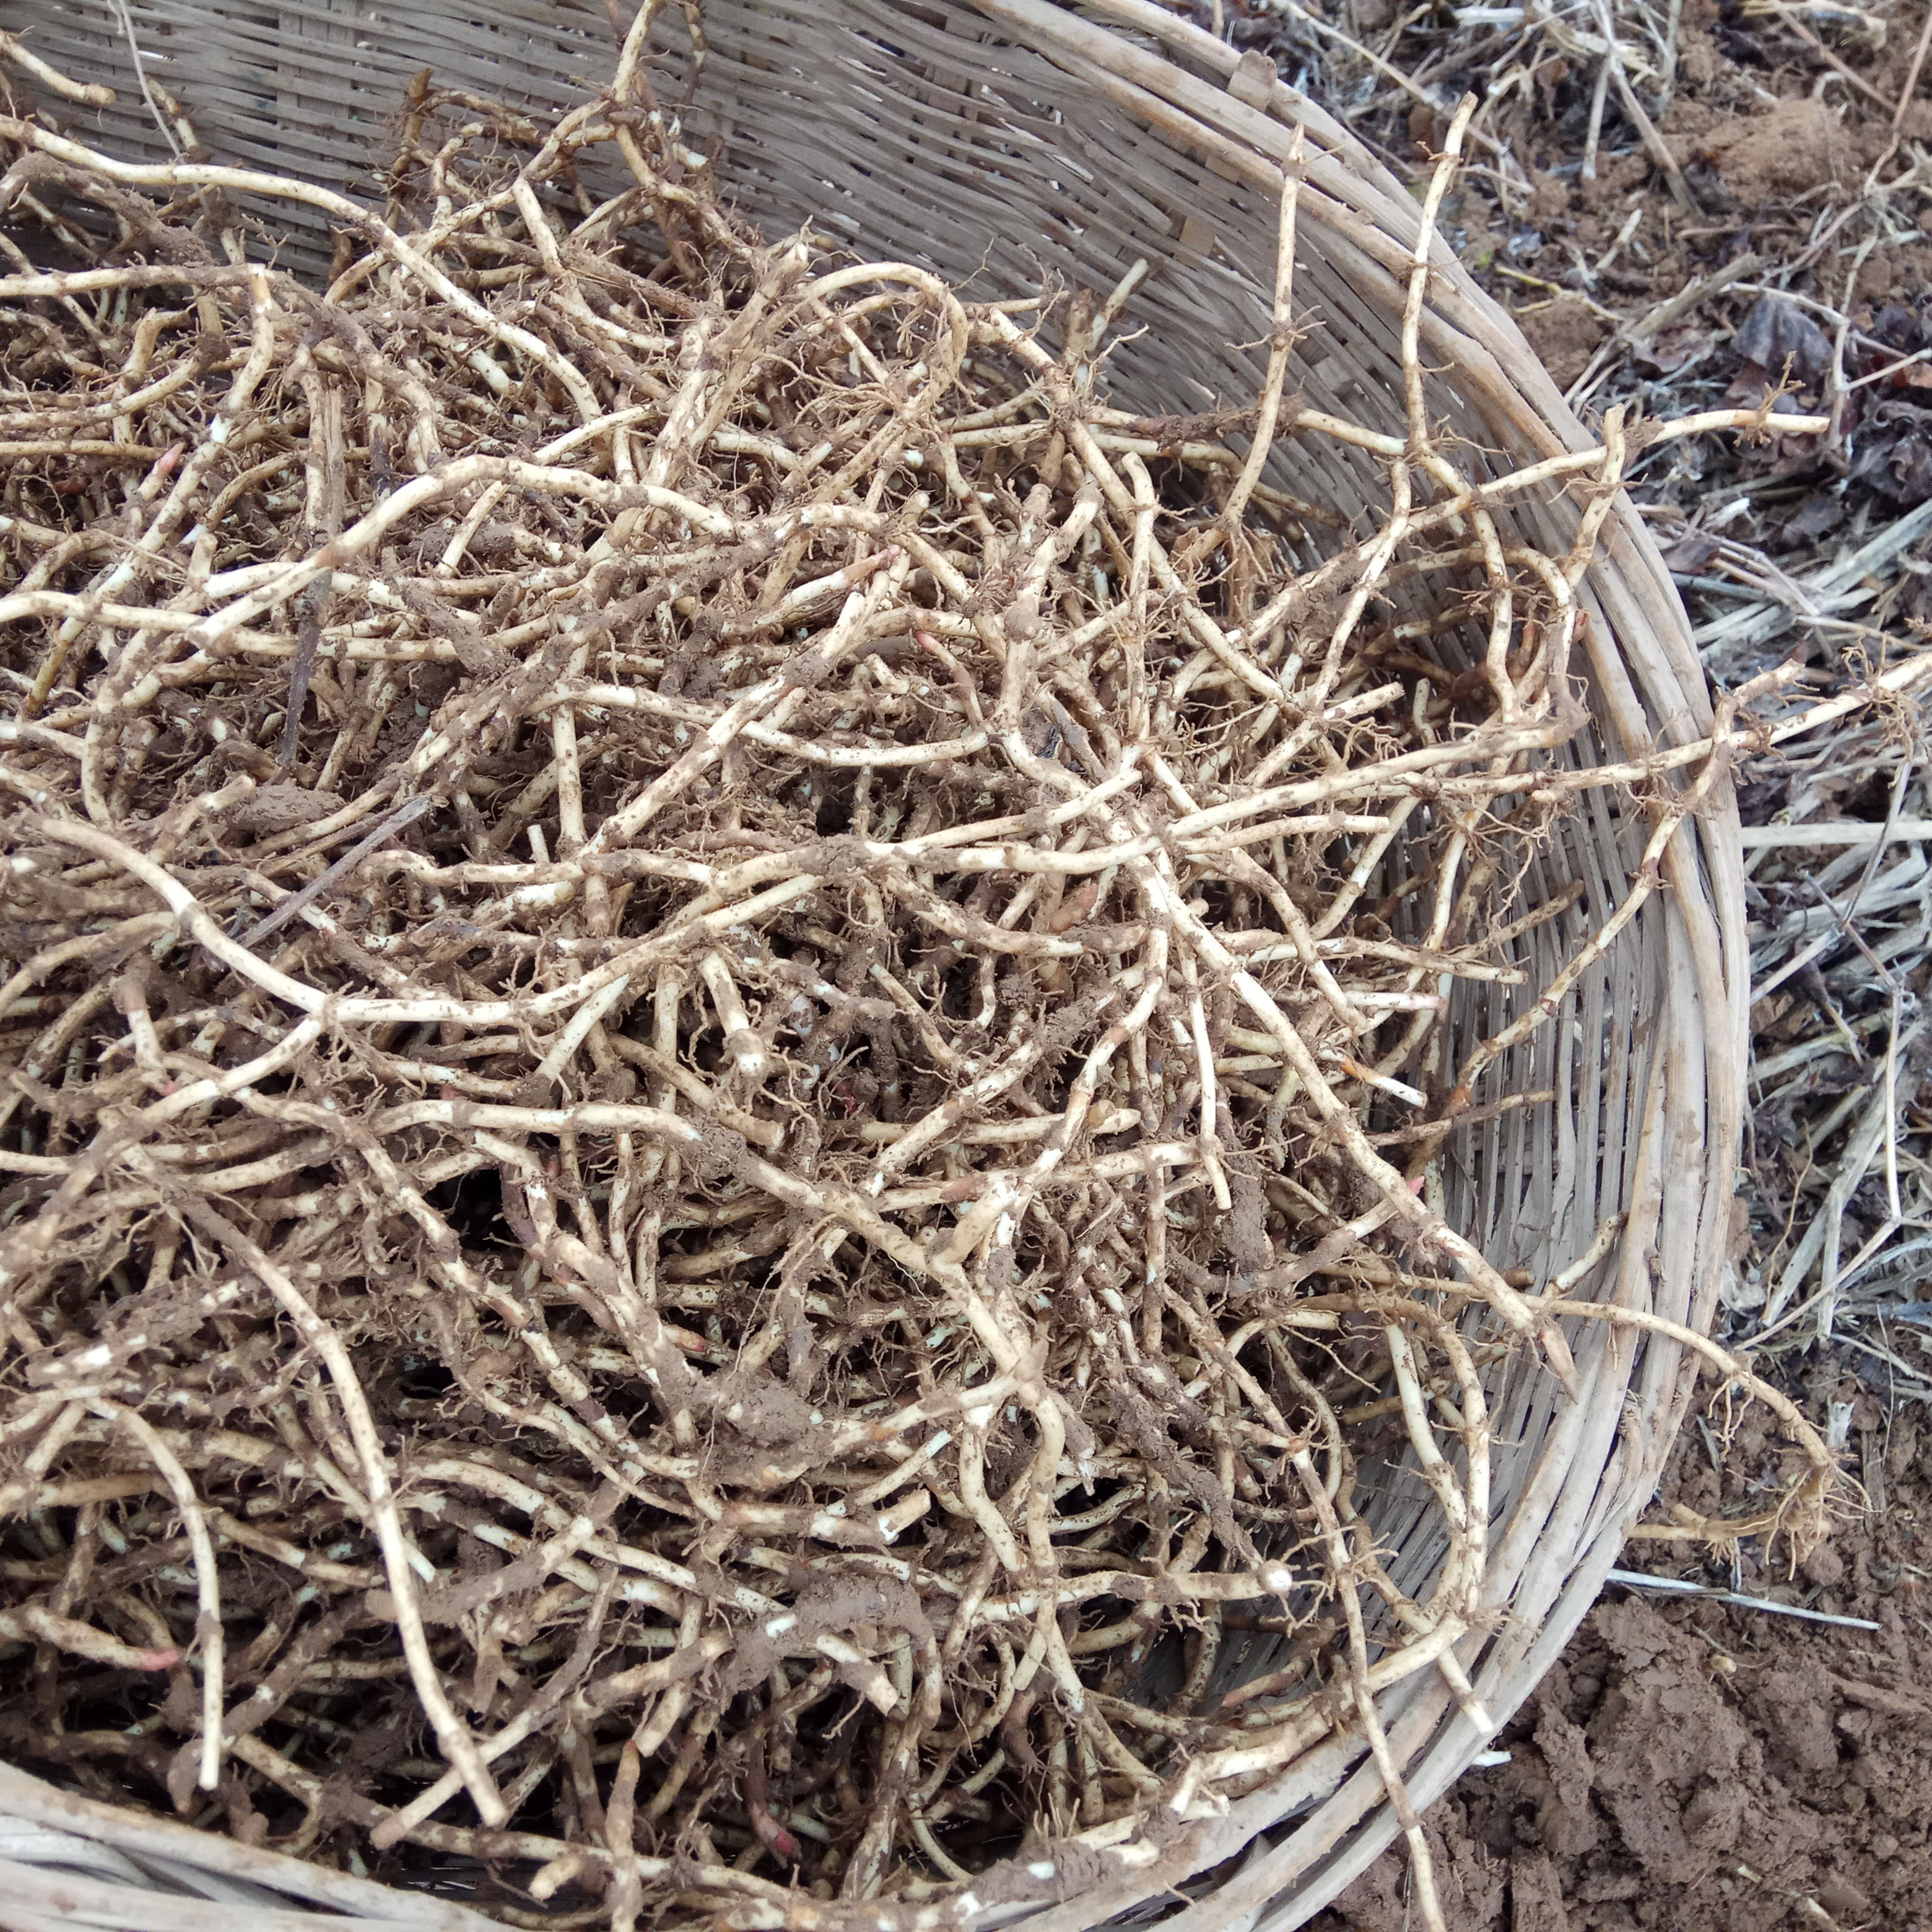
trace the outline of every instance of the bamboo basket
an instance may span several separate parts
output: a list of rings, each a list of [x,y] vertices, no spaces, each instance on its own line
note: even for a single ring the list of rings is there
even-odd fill
[[[775,234],[808,222],[869,256],[914,260],[986,295],[1058,283],[1108,289],[1138,259],[1148,263],[1110,370],[1119,398],[1151,414],[1252,395],[1266,352],[1277,188],[1298,128],[1307,143],[1295,286],[1309,327],[1288,380],[1310,406],[1402,434],[1399,328],[1418,206],[1347,130],[1273,70],[1142,0],[706,0],[707,54],[684,118],[746,214]],[[1677,832],[1660,893],[1568,994],[1567,1011],[1490,1071],[1497,1092],[1552,1088],[1561,1098],[1453,1140],[1449,1218],[1499,1266],[1546,1279],[1582,1257],[1606,1216],[1626,1215],[1620,1238],[1575,1292],[1703,1328],[1724,1262],[1739,1126],[1748,986],[1737,814],[1721,786],[1713,810]],[[400,9],[341,0],[19,0],[8,24],[56,68],[118,91],[110,109],[46,104],[53,121],[112,151],[166,159],[130,50],[184,103],[212,156],[359,193],[405,82],[416,72],[548,112],[609,76],[609,24],[597,0],[434,0]],[[1490,1370],[1496,1506],[1485,1592],[1492,1626],[1460,1652],[1487,1712],[1504,1720],[1540,1679],[1592,1603],[1635,1514],[1648,1501],[1688,1396],[1688,1369],[1678,1347],[1594,1322],[1571,1324],[1581,1400],[1570,1401],[1526,1357]],[[179,1928],[382,1924],[452,1928],[484,1922],[461,1905],[324,1872],[0,1771],[0,1924]],[[1331,1742],[1193,1833],[1185,1901],[1121,1876],[1058,1906],[1030,1909],[1030,1932],[1062,1932],[1165,1914],[1174,1932],[1290,1932],[1343,1889],[1394,1838],[1397,1822],[1358,1740]],[[1620,499],[1582,589],[1591,726],[1567,755],[1582,763],[1688,741],[1710,728],[1704,680],[1670,578],[1634,508]],[[1587,437],[1509,320],[1440,244],[1421,334],[1432,415],[1502,468],[1588,446]],[[1418,1808],[1440,1796],[1485,1745],[1435,1672],[1419,1672],[1385,1695],[1382,1716]],[[1546,894],[1578,879],[1600,905],[1625,891],[1642,831],[1593,792],[1538,860]],[[1414,1472],[1393,1468],[1369,1509],[1396,1582],[1423,1594],[1442,1551]],[[1347,513],[1380,512],[1377,475],[1329,442],[1284,442],[1272,480]],[[268,209],[286,265],[313,274],[331,251],[322,215],[284,200]],[[1498,511],[1499,526],[1560,555],[1578,512],[1560,497]],[[1573,913],[1531,935],[1529,976],[1547,982],[1587,930]],[[1458,981],[1451,1037],[1479,1039],[1502,1023],[1496,988]],[[664,74],[691,71],[688,30],[672,7],[656,29]],[[1271,1639],[1229,1647],[1228,1682],[1270,1669]]]

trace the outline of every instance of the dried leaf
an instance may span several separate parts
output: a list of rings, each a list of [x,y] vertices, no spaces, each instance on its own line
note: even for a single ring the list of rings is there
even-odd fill
[[[1719,551],[1719,541],[1701,531],[1686,530],[1664,553],[1665,563],[1672,571],[1685,574],[1697,573]]]
[[[1853,481],[1864,482],[1906,509],[1932,499],[1932,411],[1900,397],[1882,400],[1871,408],[1854,443],[1854,454],[1850,475]]]
[[[1816,386],[1832,362],[1832,344],[1822,328],[1786,297],[1766,296],[1756,300],[1734,333],[1734,346],[1743,360],[1780,376],[1786,369],[1806,386]]]

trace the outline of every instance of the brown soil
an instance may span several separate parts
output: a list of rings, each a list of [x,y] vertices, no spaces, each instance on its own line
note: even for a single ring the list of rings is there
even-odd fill
[[[1772,200],[1805,194],[1838,180],[1857,164],[1852,141],[1836,116],[1820,100],[1807,98],[1766,104],[1756,111],[1717,121],[1706,133],[1676,142],[1680,163],[1706,162],[1718,171],[1728,193],[1743,207],[1757,207]],[[1703,116],[1680,112],[1674,124],[1687,128]]]
[[[1610,325],[1580,298],[1564,296],[1520,314],[1518,320],[1526,340],[1560,387],[1567,388],[1581,375],[1594,352],[1610,332]]]
[[[1552,1671],[1497,1741],[1511,1762],[1466,1775],[1426,1820],[1451,1932],[1932,1932],[1932,1660],[1926,1653],[1932,1478],[1920,1423],[1894,1417],[1850,1382],[1819,1393],[1857,1401],[1851,1444],[1874,1504],[1792,1575],[1742,1556],[1739,1581],[1745,1593],[1880,1623],[1874,1633],[1612,1586]],[[1721,1486],[1697,1432],[1682,1444],[1664,1498],[1704,1512],[1725,1497],[1738,1509],[1773,1447],[1751,1430],[1731,1438]],[[1406,1858],[1390,1853],[1311,1924],[1310,1932],[1402,1932],[1414,1924]],[[1729,1587],[1728,1565],[1700,1568],[1680,1545],[1636,1542],[1625,1564]]]

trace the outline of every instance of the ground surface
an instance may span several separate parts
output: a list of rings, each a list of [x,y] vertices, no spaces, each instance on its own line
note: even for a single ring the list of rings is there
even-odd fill
[[[1932,1433],[1918,1414],[1892,1414],[1848,1379],[1828,1394],[1858,1402],[1849,1445],[1873,1496],[1872,1513],[1845,1525],[1794,1578],[1741,1552],[1738,1580],[1745,1593],[1879,1622],[1874,1633],[1613,1588],[1606,1593],[1558,1664],[1498,1741],[1510,1762],[1468,1774],[1427,1818],[1450,1932],[1783,1932],[1784,1928],[1920,1932],[1932,1928]],[[1313,1923],[1314,1932],[1405,1932],[1413,1925],[1404,1860],[1389,1856]],[[1706,1513],[1721,1500],[1705,1440],[1694,1432],[1684,1442],[1664,1495]],[[1775,1445],[1748,1424],[1726,1447],[1723,1501],[1743,1506],[1745,1471],[1775,1458]],[[1729,1585],[1728,1568],[1684,1564],[1676,1546],[1632,1544],[1628,1565]]]
[[[1877,1622],[1868,1632],[1612,1587],[1502,1739],[1509,1762],[1468,1774],[1426,1820],[1452,1932],[1917,1932],[1932,1927],[1932,1371],[1927,1358],[1924,1058],[1916,1016],[1928,976],[1924,848],[1894,844],[1879,867],[1839,847],[1758,851],[1750,884],[1757,1035],[1742,1198],[1751,1228],[1720,1324],[1824,1424],[1837,1411],[1849,1471],[1870,1499],[1800,1570],[1751,1538],[1730,1552],[1690,1541],[1633,1540],[1623,1565]],[[1715,683],[1730,686],[1799,648],[1814,692],[1924,634],[1925,539],[1912,514],[1932,495],[1932,111],[1924,0],[1858,8],[1767,0],[1408,8],[1383,0],[1330,0],[1325,8],[1201,0],[1180,10],[1275,56],[1285,76],[1340,111],[1397,170],[1416,178],[1465,88],[1484,95],[1468,172],[1447,212],[1452,238],[1587,418],[1619,401],[1659,416],[1757,400],[1778,379],[1837,423],[1832,436],[1743,452],[1699,447],[1637,472],[1635,488],[1682,586]],[[1747,824],[1924,812],[1919,719],[1895,718],[1843,737],[1806,768],[1768,760],[1742,775]],[[1728,1432],[1714,1415],[1682,1443],[1656,1510],[1744,1515],[1779,1452],[1752,1418]],[[1390,1853],[1313,1924],[1316,1932],[1402,1932],[1419,1925],[1403,1856]],[[1638,126],[1606,62],[1606,25],[1652,133]],[[1802,958],[1834,916],[1838,937]]]

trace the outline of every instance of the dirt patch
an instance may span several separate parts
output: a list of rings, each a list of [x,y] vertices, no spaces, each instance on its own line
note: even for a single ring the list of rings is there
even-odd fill
[[[1726,190],[1744,207],[1757,207],[1771,200],[1811,194],[1854,164],[1850,144],[1837,116],[1820,100],[1808,98],[1780,100],[1757,113],[1726,118],[1682,146],[1689,151],[1679,159],[1706,162],[1721,176]]]
[[[1527,307],[1517,313],[1516,320],[1529,344],[1559,387],[1567,388],[1581,376],[1594,353],[1610,333],[1610,325],[1584,301],[1574,297],[1559,296],[1545,304]]]
[[[1901,1418],[1888,1425],[1868,1396],[1854,1462],[1882,1509],[1847,1525],[1794,1576],[1742,1552],[1737,1577],[1746,1593],[1879,1623],[1870,1632],[1613,1587],[1498,1742],[1511,1761],[1466,1775],[1428,1818],[1452,1932],[1932,1932],[1932,1666],[1924,1652],[1927,1537],[1932,1533],[1932,1482],[1917,1427]],[[1406,1860],[1390,1854],[1311,1924],[1311,1932],[1400,1932],[1411,1924]],[[1750,1475],[1715,1476],[1701,1435],[1680,1450],[1665,1498],[1701,1510],[1745,1494]],[[1625,1562],[1662,1552],[1656,1570],[1728,1587],[1731,1571],[1670,1562],[1677,1546],[1638,1544]],[[1841,1382],[1820,1396],[1850,1402],[1864,1392]],[[1740,1437],[1730,1447],[1743,1466],[1756,1460]]]

